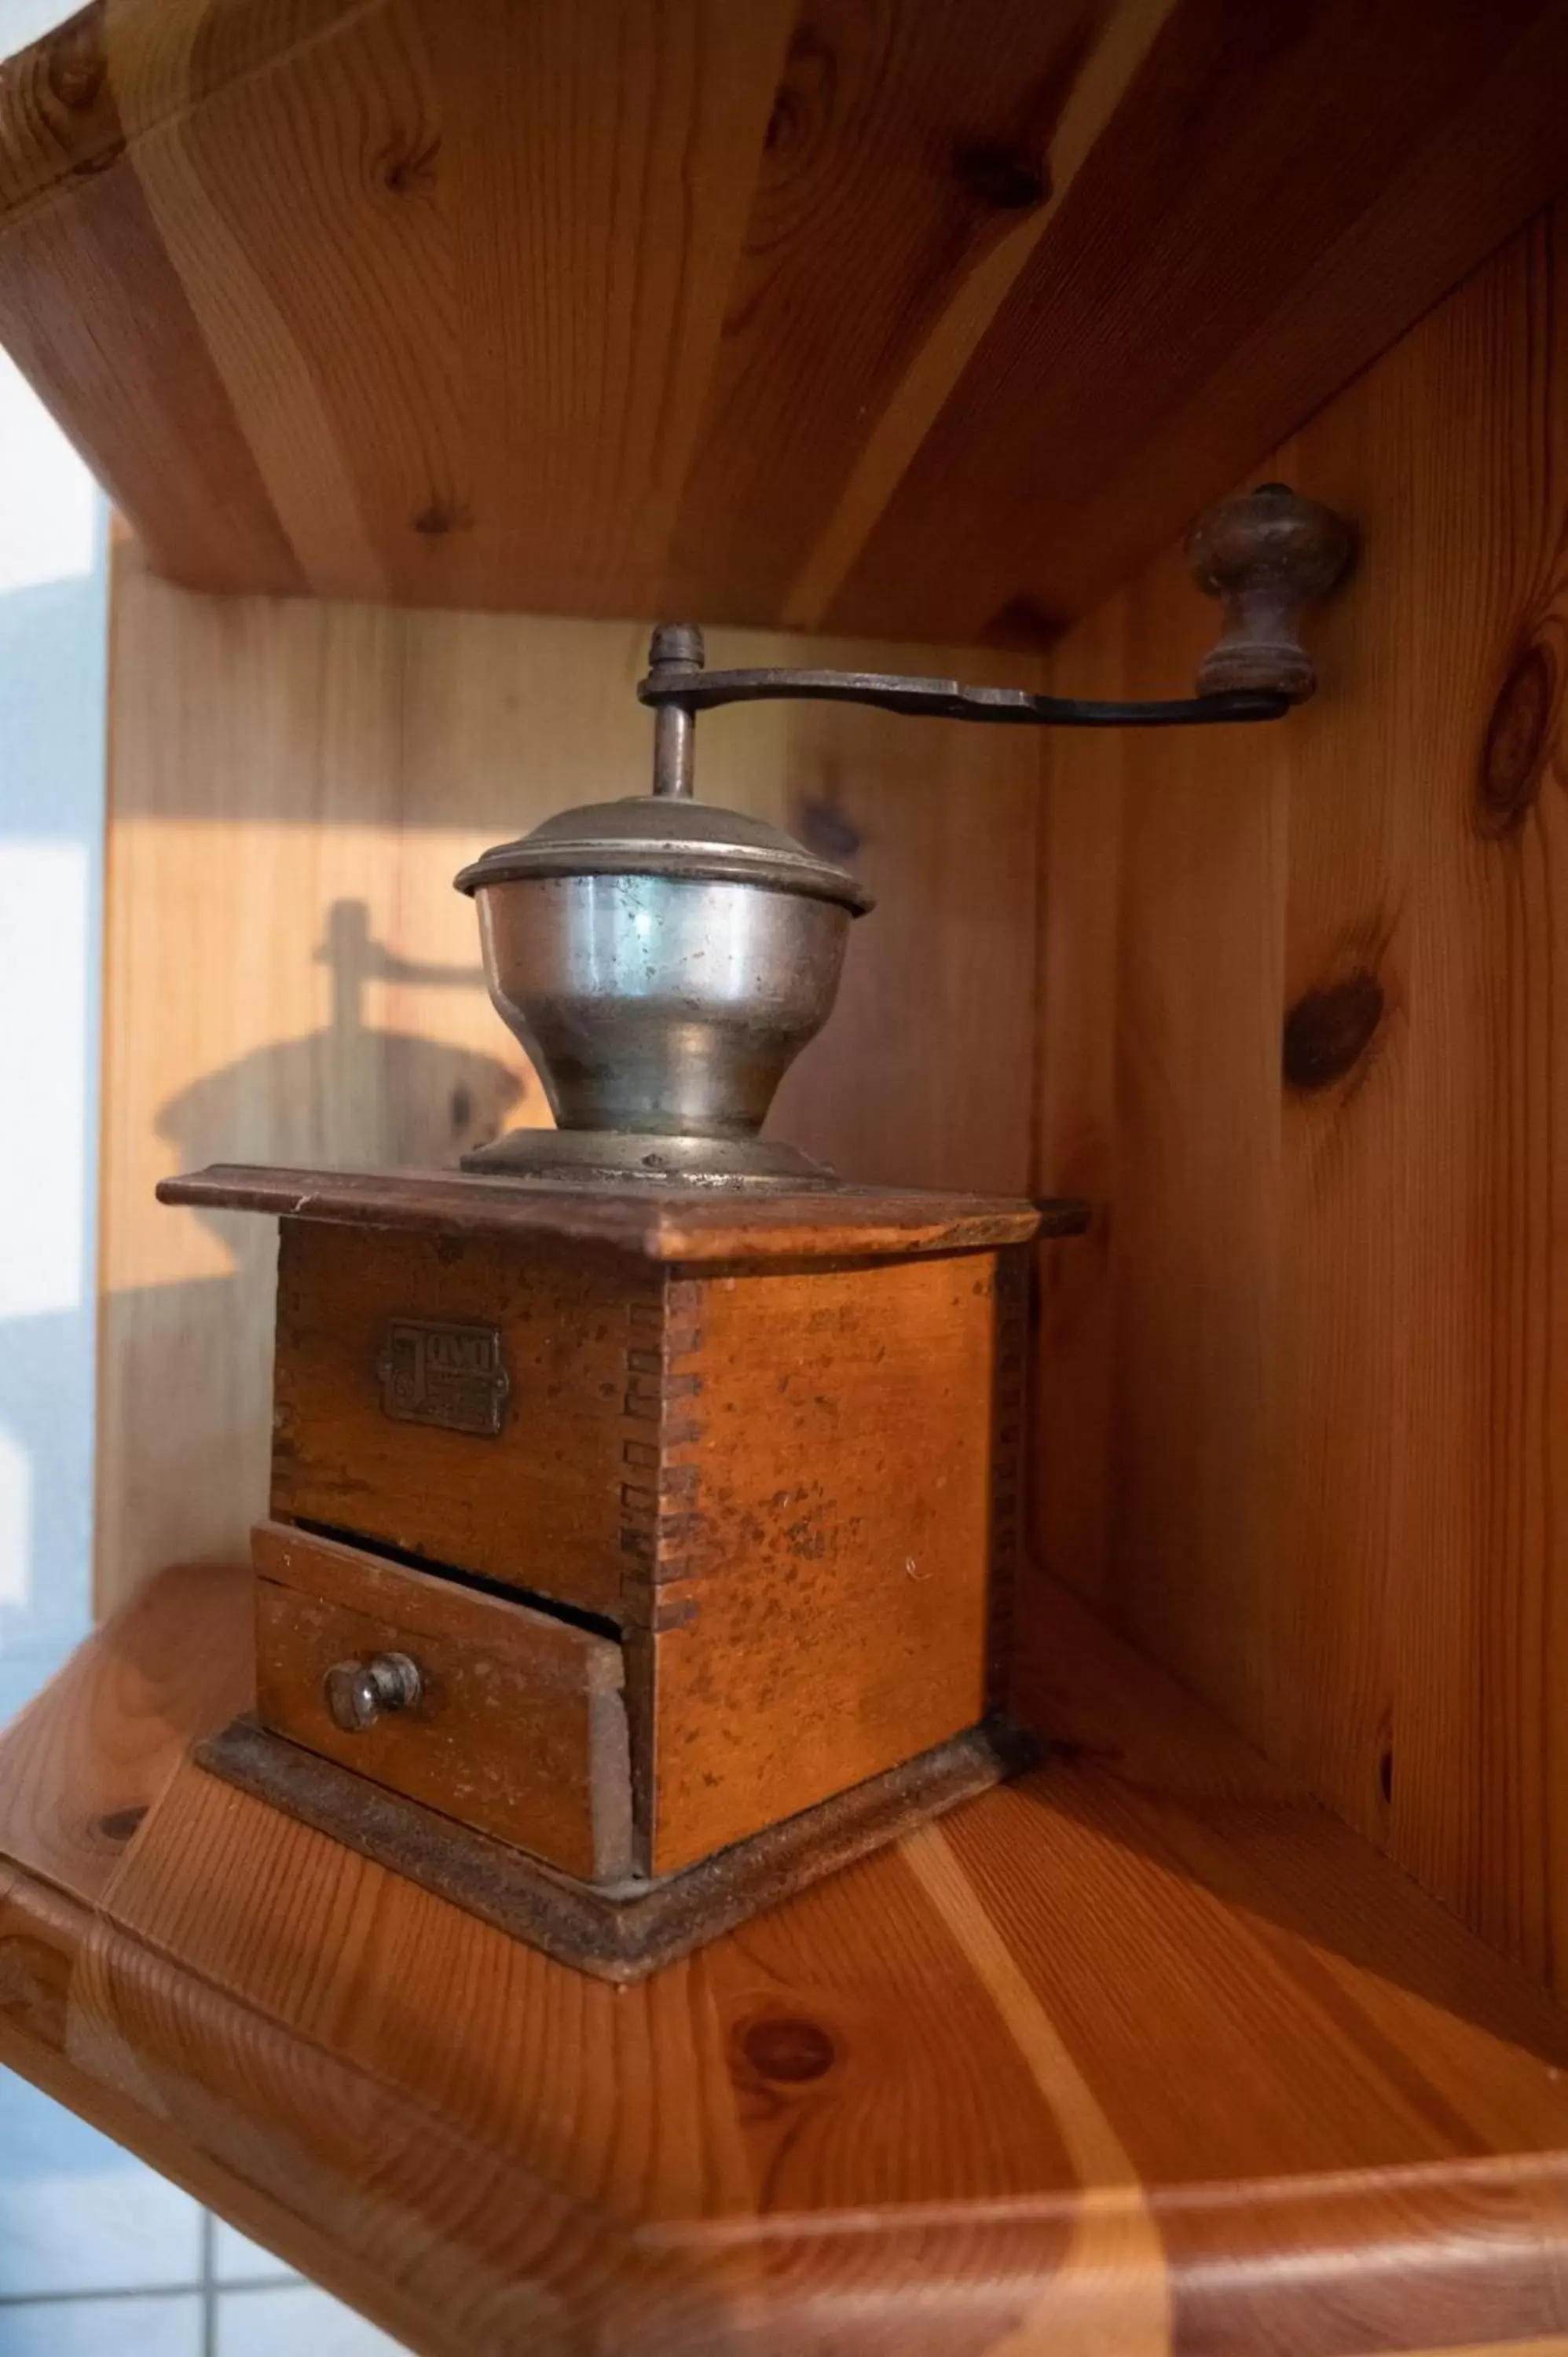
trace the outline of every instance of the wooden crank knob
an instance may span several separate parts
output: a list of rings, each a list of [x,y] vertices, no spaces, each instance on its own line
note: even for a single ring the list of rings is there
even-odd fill
[[[1299,632],[1304,608],[1326,596],[1346,569],[1352,540],[1346,522],[1326,506],[1298,495],[1288,485],[1268,482],[1248,495],[1219,502],[1200,514],[1187,534],[1186,555],[1197,587],[1222,601],[1221,635],[1199,669],[1197,684],[1199,695],[1232,690],[1273,691],[1299,703],[1314,694],[1316,675]]]

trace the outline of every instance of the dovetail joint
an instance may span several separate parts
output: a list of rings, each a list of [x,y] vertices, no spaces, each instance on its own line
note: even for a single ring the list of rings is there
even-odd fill
[[[1006,1707],[1014,1639],[1015,1591],[1023,1544],[1022,1451],[1026,1406],[1028,1263],[1026,1254],[1019,1249],[998,1254],[995,1278],[995,1340],[993,1372],[990,1596],[988,1631],[988,1695],[993,1708]]]
[[[655,1297],[630,1306],[624,1383],[620,1547],[626,1565],[622,1579],[623,1614],[628,1627],[657,1630],[682,1624],[692,1613],[657,1599],[659,1589],[692,1576],[692,1549],[701,1527],[697,1499],[698,1468],[688,1454],[702,1436],[698,1406],[703,1383],[695,1361],[700,1351],[700,1286],[694,1281],[665,1278]]]

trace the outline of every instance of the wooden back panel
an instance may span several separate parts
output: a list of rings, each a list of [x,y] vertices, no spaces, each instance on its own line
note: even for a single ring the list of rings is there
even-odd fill
[[[194,595],[148,577],[134,547],[115,563],[104,1040],[98,1544],[100,1600],[108,1603],[160,1564],[202,1555],[241,1557],[266,1501],[274,1270],[264,1222],[160,1206],[153,1189],[167,1174],[220,1159],[434,1168],[511,1123],[546,1118],[539,1085],[485,996],[472,905],[450,888],[463,862],[570,804],[647,789],[650,723],[632,693],[647,655],[640,625]],[[905,726],[875,712],[799,704],[739,708],[724,716],[705,791],[848,857],[880,903],[856,928],[834,1019],[786,1078],[774,1126],[853,1178],[1018,1193],[1027,1182],[1038,748],[1026,731]],[[710,632],[712,663],[870,663],[1038,685],[1037,658]]]
[[[1348,514],[1361,537],[1359,567],[1313,630],[1323,683],[1317,700],[1273,730],[1064,739],[1052,747],[1045,863],[1041,1180],[1095,1199],[1095,1233],[1049,1262],[1040,1364],[1039,1536],[1050,1565],[1496,1943],[1568,1994],[1568,1565],[1556,1506],[1568,1405],[1568,1168],[1559,1132],[1568,1092],[1568,976],[1559,942],[1568,893],[1563,681],[1568,673],[1568,207],[1518,239],[1251,478],[1281,477]],[[1208,634],[1174,550],[1061,645],[1055,684],[1109,696],[1157,693],[1189,676]]]

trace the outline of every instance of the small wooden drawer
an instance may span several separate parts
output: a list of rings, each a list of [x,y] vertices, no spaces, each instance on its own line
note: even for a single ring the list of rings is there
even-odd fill
[[[633,1305],[658,1299],[651,1272],[550,1241],[432,1237],[285,1219],[280,1228],[272,1512],[486,1577],[617,1621],[622,1620],[624,1426],[632,1383]]]
[[[632,1871],[630,1783],[621,1648],[612,1640],[514,1602],[274,1522],[252,1534],[257,1586],[258,1715],[263,1727],[387,1788],[522,1849],[586,1880],[615,1881]]]

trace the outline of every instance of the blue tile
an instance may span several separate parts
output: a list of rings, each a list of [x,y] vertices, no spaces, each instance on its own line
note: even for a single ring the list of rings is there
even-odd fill
[[[285,2350],[291,2357],[389,2357],[403,2346],[316,2287],[301,2283],[275,2287],[220,2292],[217,2303],[216,2357],[276,2357]]]
[[[202,2357],[202,2301],[198,2292],[185,2294],[41,2301],[0,2309],[0,2357]],[[302,2349],[295,2357],[310,2357]]]
[[[0,2071],[0,2299],[48,2294],[198,2286],[201,2274],[201,2208],[190,2197],[9,2072]]]

